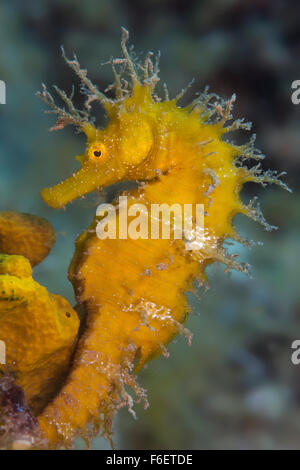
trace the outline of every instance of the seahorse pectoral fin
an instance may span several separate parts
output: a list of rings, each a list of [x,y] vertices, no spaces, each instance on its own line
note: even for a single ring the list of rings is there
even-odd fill
[[[121,178],[119,172],[113,172],[107,164],[98,165],[96,164],[88,164],[64,181],[50,188],[46,188],[41,191],[41,196],[45,203],[51,207],[59,209],[63,207],[68,203],[88,193],[119,181]]]

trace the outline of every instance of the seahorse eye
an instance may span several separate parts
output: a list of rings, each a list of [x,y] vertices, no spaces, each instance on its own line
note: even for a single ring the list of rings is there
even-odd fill
[[[90,159],[95,160],[97,160],[105,155],[106,149],[104,145],[99,143],[96,143],[90,147],[88,152]]]

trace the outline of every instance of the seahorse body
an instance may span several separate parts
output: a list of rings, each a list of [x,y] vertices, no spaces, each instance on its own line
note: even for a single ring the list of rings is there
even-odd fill
[[[231,223],[238,212],[267,223],[251,204],[246,207],[239,197],[240,187],[247,181],[282,183],[269,173],[262,173],[260,169],[250,170],[236,162],[242,158],[263,158],[254,148],[252,139],[250,144],[239,147],[223,140],[223,134],[247,125],[238,120],[229,125],[233,99],[225,103],[205,93],[184,109],[176,105],[181,95],[171,101],[166,93],[165,101],[158,100],[154,92],[158,71],[148,54],[143,66],[144,78],[138,76],[137,67],[129,55],[126,46],[127,34],[124,30],[122,42],[124,61],[128,68],[132,83],[130,93],[121,86],[121,80],[112,61],[116,79],[116,100],[111,100],[102,95],[88,79],[76,60],[67,61],[83,81],[88,90],[88,106],[93,99],[100,101],[111,119],[105,129],[97,129],[81,114],[70,107],[70,113],[55,108],[60,116],[56,129],[72,122],[87,135],[87,151],[78,158],[83,168],[64,182],[42,192],[42,197],[50,206],[58,208],[86,193],[123,180],[141,181],[139,188],[122,193],[128,197],[128,207],[136,203],[144,204],[151,213],[152,204],[195,204],[204,204],[205,222],[202,246],[196,250],[186,250],[185,240],[149,239],[98,239],[95,228],[100,219],[96,217],[91,226],[77,240],[75,254],[68,273],[79,303],[83,304],[87,312],[85,330],[80,340],[70,373],[61,391],[39,416],[39,423],[51,447],[70,446],[78,434],[88,437],[87,424],[91,423],[89,430],[93,436],[100,426],[108,435],[113,412],[125,402],[131,408],[132,400],[123,387],[129,384],[141,399],[144,391],[135,383],[134,375],[148,360],[162,353],[167,354],[166,345],[180,332],[189,335],[184,325],[189,310],[184,292],[192,288],[194,279],[205,280],[204,268],[213,261],[223,262],[229,267],[246,270],[245,266],[238,264],[232,256],[227,255],[222,245],[226,238],[242,241]],[[44,89],[42,96],[55,110],[51,95]],[[68,106],[68,97],[60,93]]]

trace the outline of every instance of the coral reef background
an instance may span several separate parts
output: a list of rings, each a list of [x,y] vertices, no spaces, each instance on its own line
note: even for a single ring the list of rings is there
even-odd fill
[[[5,0],[0,5],[0,78],[7,84],[7,105],[0,105],[0,209],[28,212],[48,218],[58,232],[58,240],[50,256],[35,271],[36,280],[74,303],[72,288],[67,279],[67,268],[73,252],[75,237],[89,224],[103,195],[95,194],[69,206],[66,211],[54,211],[45,206],[39,195],[39,190],[64,178],[79,166],[74,157],[82,152],[85,139],[68,128],[61,132],[47,133],[55,119],[50,115],[43,115],[44,106],[34,95],[43,82],[71,91],[71,83],[79,84],[61,58],[60,45],[64,45],[68,55],[75,51],[82,65],[88,69],[91,78],[103,91],[112,81],[110,66],[100,64],[119,55],[120,25],[128,28],[137,54],[152,49],[161,51],[161,81],[167,83],[172,97],[194,77],[196,81],[189,91],[186,100],[209,83],[211,90],[227,98],[237,92],[235,115],[253,121],[259,147],[267,156],[263,167],[288,171],[287,181],[294,191],[293,196],[276,188],[262,189],[249,184],[242,190],[246,200],[259,191],[262,208],[269,223],[279,225],[279,231],[269,233],[240,215],[236,220],[244,234],[265,243],[250,250],[235,246],[231,247],[253,266],[253,279],[248,278],[238,272],[224,277],[223,266],[213,265],[207,272],[212,285],[208,292],[190,296],[195,314],[186,325],[195,333],[191,349],[181,337],[170,347],[171,357],[153,362],[140,374],[140,383],[149,390],[150,410],[137,407],[138,421],[134,421],[125,409],[121,411],[115,425],[117,447],[122,449],[275,448],[300,448],[300,367],[291,363],[291,342],[300,338],[299,248],[300,170],[300,107],[291,103],[291,82],[300,78],[300,6],[298,0],[194,0],[190,1],[170,0],[85,0],[45,0],[35,1]],[[101,438],[94,440],[93,448],[105,448],[106,444]],[[83,100],[77,88],[75,95],[78,106]],[[101,125],[103,114],[100,108],[96,110]],[[106,193],[109,199],[114,192],[113,188]],[[240,143],[247,137],[240,135]]]

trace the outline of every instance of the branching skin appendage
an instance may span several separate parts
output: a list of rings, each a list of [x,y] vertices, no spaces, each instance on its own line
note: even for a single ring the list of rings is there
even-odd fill
[[[243,184],[250,181],[262,184],[275,183],[286,189],[286,185],[274,174],[262,171],[259,162],[252,170],[243,165],[243,161],[250,159],[258,161],[265,157],[254,148],[254,137],[248,144],[238,146],[223,140],[227,133],[239,129],[250,130],[250,125],[240,120],[233,121],[231,113],[235,96],[227,101],[205,91],[186,107],[177,105],[184,92],[170,100],[167,90],[163,100],[154,93],[159,78],[158,59],[149,52],[143,64],[135,63],[127,48],[128,33],[124,28],[121,45],[124,58],[110,61],[115,77],[115,99],[108,98],[88,79],[86,70],[81,68],[76,57],[71,60],[62,53],[67,63],[82,81],[82,88],[87,97],[84,111],[76,111],[71,98],[56,88],[67,109],[59,108],[45,86],[39,95],[59,117],[53,129],[61,129],[70,123],[87,136],[86,152],[78,158],[82,168],[65,181],[42,191],[42,199],[52,208],[62,208],[68,203],[90,192],[121,181],[139,181],[138,189],[126,191],[129,206],[134,203],[141,203],[150,208],[151,203],[184,204],[204,204],[205,212],[204,242],[200,250],[187,251],[183,240],[121,239],[100,240],[96,234],[97,217],[77,241],[75,253],[69,271],[69,277],[74,287],[78,303],[83,305],[87,315],[85,329],[79,341],[70,372],[60,391],[38,417],[40,428],[50,448],[70,447],[79,434],[88,441],[100,430],[110,438],[112,418],[117,409],[126,404],[132,412],[133,400],[124,387],[130,386],[140,400],[147,404],[145,392],[136,384],[135,375],[142,366],[157,355],[167,355],[167,345],[179,332],[191,337],[184,326],[189,310],[184,293],[191,289],[195,279],[205,282],[205,267],[215,261],[223,262],[228,270],[232,268],[247,272],[247,265],[239,264],[235,257],[226,253],[222,243],[228,238],[246,243],[233,228],[233,218],[238,212],[261,222],[267,229],[271,228],[265,221],[258,207],[253,202],[245,206],[238,195]],[[92,102],[100,102],[110,119],[105,129],[97,129],[89,116]],[[125,71],[129,76],[129,82],[122,77]]]

